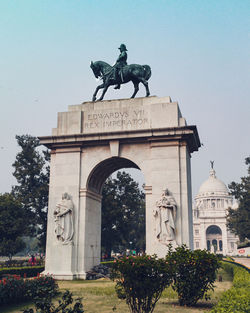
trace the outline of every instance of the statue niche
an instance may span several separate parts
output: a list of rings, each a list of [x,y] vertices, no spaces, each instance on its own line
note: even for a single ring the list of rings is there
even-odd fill
[[[56,209],[54,210],[55,232],[57,239],[65,245],[72,243],[73,233],[74,235],[73,218],[73,208],[74,206],[71,197],[68,193],[64,193],[60,202],[56,205]]]
[[[176,202],[174,198],[167,189],[162,193],[161,199],[156,202],[156,209],[153,210],[153,214],[155,218],[155,227],[156,237],[162,244],[167,245],[170,243],[175,244],[176,240],[176,218],[177,206]]]

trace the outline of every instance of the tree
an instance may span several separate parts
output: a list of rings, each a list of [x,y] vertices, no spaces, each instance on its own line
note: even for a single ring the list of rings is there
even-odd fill
[[[116,178],[109,178],[105,183],[103,188],[102,213],[102,250],[106,252],[110,257],[111,250],[117,250],[129,248],[137,250],[144,249],[145,247],[145,205],[144,194],[140,189],[137,182],[134,181],[130,175],[124,172],[118,172]]]
[[[205,250],[195,250],[193,251],[189,249],[184,245],[177,247],[173,252],[171,244],[169,246],[169,250],[165,261],[172,265],[171,267],[173,275],[173,282],[172,287],[178,294],[178,299],[181,306],[185,305],[192,306],[196,304],[199,299],[205,298],[206,300],[210,299],[209,291],[214,291],[214,284],[216,277],[216,273],[220,265],[219,259],[216,255]]]
[[[7,193],[0,195],[0,255],[4,256],[8,256],[11,261],[12,256],[20,251],[25,248],[25,244],[21,237],[27,233],[28,229],[28,225],[25,219],[25,212],[20,202],[11,194]]]
[[[171,263],[166,261],[166,259],[159,258],[155,255],[152,256],[144,255],[142,256],[135,256],[124,257],[118,260],[115,260],[112,267],[112,279],[117,282],[115,288],[118,298],[122,299],[126,299],[126,302],[129,307],[131,313],[152,313],[165,288],[171,284],[173,275]]]
[[[46,242],[47,216],[49,181],[49,174],[50,170],[49,163],[50,156],[48,150],[39,150],[38,148],[40,145],[38,138],[27,135],[20,136],[16,136],[17,142],[22,151],[17,154],[15,162],[13,164],[14,169],[15,169],[13,174],[19,184],[13,187],[13,193],[20,201],[31,223],[36,230],[40,246],[45,248]]]
[[[247,157],[245,160],[246,165],[248,165],[248,176],[242,177],[240,183],[233,182],[229,184],[229,188],[231,193],[239,203],[238,209],[229,208],[227,218],[227,225],[230,230],[239,236],[241,242],[246,239],[250,239],[250,157]]]

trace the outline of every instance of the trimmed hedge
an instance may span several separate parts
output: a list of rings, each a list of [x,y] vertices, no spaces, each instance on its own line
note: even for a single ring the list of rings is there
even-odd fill
[[[114,260],[110,261],[104,261],[100,263],[103,265],[104,265],[109,268],[113,268],[112,267],[114,263]]]
[[[250,268],[249,268],[242,264],[234,261],[225,260],[225,259],[222,261],[236,266],[240,267],[244,269],[250,273]]]
[[[0,270],[1,268],[22,267],[31,266],[31,264],[29,262],[30,257],[29,259],[25,259],[19,260],[14,259],[10,261],[9,260],[5,261],[0,261]],[[38,266],[43,266],[45,263],[44,259],[42,259],[38,258],[37,260],[36,258],[35,265]]]
[[[40,274],[43,270],[44,272],[44,266],[30,266],[26,267],[20,267],[8,268],[4,268],[0,269],[0,279],[3,277],[10,275],[19,275],[22,277],[36,277],[38,273]]]
[[[250,292],[244,288],[238,288],[232,287],[232,288],[225,292],[220,300],[218,304],[211,312],[212,313],[244,313],[242,312],[249,313],[250,311]]]
[[[229,274],[233,273],[233,287],[226,291],[222,296],[220,300],[216,306],[212,309],[211,313],[233,313],[237,312],[248,313],[250,312],[250,275],[247,270],[242,268],[237,265],[230,264],[222,262],[222,266]]]
[[[250,274],[245,271],[247,270],[237,267],[235,268],[234,269],[234,273],[233,286],[236,288],[249,288],[249,292],[250,290]]]

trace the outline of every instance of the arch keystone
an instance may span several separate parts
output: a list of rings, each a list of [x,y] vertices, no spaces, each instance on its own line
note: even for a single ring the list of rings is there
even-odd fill
[[[109,141],[110,149],[110,153],[112,157],[119,157],[119,140],[111,140],[113,141]]]

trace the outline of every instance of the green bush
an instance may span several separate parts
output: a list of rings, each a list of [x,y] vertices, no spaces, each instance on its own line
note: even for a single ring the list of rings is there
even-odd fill
[[[225,260],[225,259],[221,262],[224,263],[235,265],[238,267],[240,267],[244,269],[250,273],[250,269],[244,265],[240,263],[233,261]]]
[[[24,279],[18,276],[11,277],[3,278],[0,282],[0,304],[17,303],[38,297],[40,298],[48,295],[49,294],[53,296],[56,295],[58,289],[58,285],[52,277],[48,276],[43,277],[39,277],[32,279]]]
[[[234,272],[234,265],[230,263],[226,262],[222,261],[224,262],[221,262],[221,266],[229,275],[233,280]]]
[[[238,267],[235,266],[234,271],[234,273],[233,286],[237,288],[246,287],[244,288],[249,288],[250,291],[250,275],[247,271],[242,268]]]
[[[10,275],[19,275],[22,277],[36,277],[39,272],[40,274],[43,270],[44,272],[44,266],[28,266],[26,267],[5,268],[1,268],[0,271],[0,279],[3,277]]]
[[[250,312],[250,275],[248,271],[236,265],[228,264],[223,262],[223,268],[227,271],[233,271],[233,287],[225,292],[220,300],[217,305],[213,309],[210,313],[223,313],[246,312],[246,313]]]
[[[4,278],[4,279],[0,281],[0,304],[17,303],[22,301],[25,300],[25,282],[24,280],[19,278],[20,277],[12,277],[8,278]]]
[[[49,296],[54,297],[58,292],[58,286],[54,278],[50,276],[43,276],[41,277],[35,278],[27,280],[25,280],[25,295],[30,299],[47,297]]]
[[[189,249],[184,245],[180,247],[177,247],[175,251],[169,250],[166,260],[172,264],[173,274],[173,284],[172,286],[175,291],[177,291],[178,295],[179,304],[184,305],[191,306],[197,303],[198,300],[204,297],[206,300],[209,299],[208,291],[214,289],[214,281],[215,283],[217,269],[221,266],[218,258],[214,255],[205,250],[195,250],[193,251]]]
[[[67,289],[63,295],[62,294],[62,299],[58,300],[58,305],[56,308],[52,303],[52,297],[48,296],[41,299],[37,298],[35,301],[36,313],[60,313],[58,312],[67,313],[82,313],[84,312],[82,303],[81,302],[81,298],[76,299],[73,308],[68,306],[74,302],[72,295]],[[25,309],[27,310],[23,310],[23,313],[34,313],[34,309]]]
[[[169,286],[172,280],[172,270],[170,264],[164,259],[157,259],[156,256],[149,256],[145,255],[135,257],[131,256],[122,258],[118,260],[114,261],[112,271],[112,278],[117,282],[116,291],[119,298],[125,299],[132,313],[147,313],[152,312],[164,289]]]
[[[249,313],[250,311],[250,291],[245,288],[238,288],[232,287],[232,288],[226,291],[222,296],[219,302],[216,307],[212,309],[211,313],[242,313],[244,312]]]

